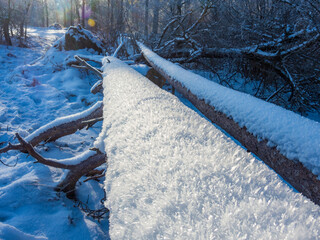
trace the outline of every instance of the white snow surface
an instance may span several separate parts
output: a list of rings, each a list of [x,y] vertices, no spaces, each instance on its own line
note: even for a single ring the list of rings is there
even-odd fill
[[[225,87],[184,69],[181,67],[162,58],[153,52],[143,44],[139,43],[141,50],[149,59],[163,70],[176,81],[180,82],[182,85],[188,89],[200,99],[204,99],[209,104],[230,117],[242,127],[246,127],[248,131],[262,140],[267,140],[270,146],[276,146],[279,151],[288,158],[294,161],[299,161],[316,175],[320,177],[320,123],[301,116],[295,113],[275,105],[256,98],[248,94],[239,92]]]
[[[7,142],[17,143],[13,136],[16,132],[25,137],[55,119],[86,111],[102,98],[89,92],[91,87],[98,80],[96,75],[68,67],[66,63],[74,60],[73,55],[82,55],[91,58],[97,58],[89,51],[84,50],[74,51],[59,51],[53,48],[47,49],[60,37],[64,34],[65,30],[54,30],[46,28],[29,28],[28,41],[30,48],[8,47],[0,44],[0,148],[6,146]],[[108,220],[104,219],[99,223],[74,206],[74,202],[66,198],[64,194],[55,192],[54,188],[63,178],[67,171],[38,164],[34,164],[34,160],[26,154],[15,151],[11,151],[6,154],[1,154],[0,159],[7,164],[13,165],[17,162],[16,167],[7,167],[0,163],[0,240],[48,239],[53,240],[67,240],[108,239]],[[74,164],[90,154],[95,154],[88,149],[93,147],[93,142],[100,132],[102,123],[98,123],[88,130],[77,131],[75,134],[58,139],[57,141],[37,146],[36,150],[46,158],[55,159]],[[101,208],[100,200],[104,197],[103,184],[95,181],[83,182],[83,177],[77,187],[77,198],[93,209]]]
[[[208,121],[184,105],[174,96],[162,90],[124,63],[112,57],[108,57],[111,63],[104,62],[103,71],[107,73],[104,77],[104,116],[103,129],[98,139],[104,144],[108,159],[105,187],[107,199],[105,204],[110,210],[110,239],[320,239],[320,209],[309,200],[293,190],[273,171],[229,138]]]

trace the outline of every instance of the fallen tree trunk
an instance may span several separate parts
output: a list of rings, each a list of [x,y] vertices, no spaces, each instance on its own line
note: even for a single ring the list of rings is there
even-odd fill
[[[152,67],[156,70],[176,89],[210,120],[216,124],[241,143],[249,151],[256,155],[288,182],[296,189],[315,203],[320,205],[320,180],[308,169],[299,162],[295,162],[289,159],[279,152],[275,145],[273,148],[268,145],[268,140],[259,141],[259,139],[251,133],[247,131],[246,127],[240,127],[239,124],[225,114],[217,110],[212,106],[206,103],[204,99],[200,99],[188,89],[170,75],[168,75],[166,71],[157,65],[142,51],[142,54]]]

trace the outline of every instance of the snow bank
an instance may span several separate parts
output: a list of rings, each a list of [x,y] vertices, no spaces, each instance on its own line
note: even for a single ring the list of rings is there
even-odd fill
[[[320,123],[310,120],[292,112],[275,105],[256,98],[248,94],[243,93],[227,88],[182,68],[160,57],[142,44],[140,42],[139,45],[145,55],[170,76],[188,89],[200,99],[203,99],[217,110],[222,112],[230,117],[242,127],[246,127],[249,132],[261,139],[267,139],[270,146],[276,146],[281,153],[288,158],[295,161],[299,161],[316,175],[320,176]]]
[[[14,239],[33,240],[44,240],[49,238],[43,237],[35,236],[28,234],[25,233],[10,225],[6,224],[4,224],[0,222],[0,238],[3,239]]]
[[[107,199],[106,205],[110,210],[110,239],[316,239],[320,233],[320,208],[299,194],[295,192],[279,178],[279,176],[217,129],[209,122],[184,105],[174,96],[162,90],[127,65],[112,57],[108,57],[111,63],[104,62],[104,104],[104,115],[103,130],[99,137],[100,141],[104,141],[105,149],[108,156],[108,166],[105,185]]]

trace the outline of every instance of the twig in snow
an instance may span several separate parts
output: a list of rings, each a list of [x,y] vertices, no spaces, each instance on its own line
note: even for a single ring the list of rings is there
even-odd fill
[[[98,117],[100,118],[89,119],[91,120],[84,121],[81,123],[87,124],[86,130],[93,126],[94,124],[100,121],[103,121],[103,117]]]

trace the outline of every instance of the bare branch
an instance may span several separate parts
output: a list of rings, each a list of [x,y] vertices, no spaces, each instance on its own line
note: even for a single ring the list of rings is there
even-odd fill
[[[24,149],[22,145],[18,144],[17,145],[13,145],[9,142],[7,146],[3,148],[0,149],[0,154],[3,153],[5,153],[11,150],[18,150],[20,151]]]
[[[45,165],[54,167],[58,168],[67,169],[71,170],[76,166],[64,164],[51,159],[46,159],[36,152],[31,144],[26,142],[17,132],[16,135],[16,136],[18,140],[23,147],[25,149],[26,149],[30,156],[31,156],[37,160],[37,162],[41,163]]]
[[[103,117],[99,117],[101,118],[97,118],[85,121],[81,122],[84,124],[87,124],[87,128],[85,129],[88,129],[94,125],[96,123],[100,121],[103,121]]]
[[[79,62],[80,62],[81,65],[86,67],[87,69],[92,71],[96,74],[102,79],[103,78],[102,73],[101,71],[96,68],[92,66],[88,63],[82,58],[76,55],[73,57]]]
[[[96,175],[89,177],[82,182],[86,182],[90,180],[98,180],[96,179],[101,178],[105,176],[104,170],[101,174],[97,175]]]
[[[102,66],[102,62],[95,59],[93,59],[89,57],[81,56],[81,60],[82,59],[88,62],[89,61],[94,62],[98,64],[101,64]]]
[[[284,85],[276,91],[266,99],[266,102],[268,102],[280,92],[285,88],[287,84]]]
[[[56,188],[57,191],[62,191],[66,193],[68,197],[72,198],[74,194],[74,190],[77,182],[80,178],[89,172],[106,162],[107,158],[106,154],[96,150],[96,154],[95,154],[87,159],[74,166],[74,168],[69,172],[65,178]]]
[[[165,27],[163,31],[157,46],[157,48],[159,48],[163,39],[164,36],[171,25],[178,21],[178,20],[176,17],[175,19],[171,20]]]
[[[186,30],[186,33],[190,33],[192,31],[196,29],[196,28],[208,13],[208,10],[212,8],[212,4],[211,3],[207,3],[209,4],[206,4],[199,17],[195,23]]]
[[[113,55],[113,57],[117,57],[117,55],[120,50],[124,44],[124,39],[121,35],[120,39],[120,43],[116,50],[115,51]]]
[[[16,136],[22,146],[27,150],[28,154],[37,160],[37,162],[41,163],[45,165],[57,168],[70,170],[65,178],[55,189],[58,191],[62,191],[66,193],[69,198],[74,198],[74,191],[77,181],[83,176],[94,169],[105,163],[107,158],[105,153],[103,153],[98,149],[94,148],[88,151],[94,151],[96,152],[93,156],[90,152],[88,155],[89,157],[76,164],[67,164],[59,162],[59,160],[49,159],[44,158],[38,153],[34,149],[31,144],[26,142],[17,132]]]
[[[102,92],[103,90],[103,82],[104,81],[100,80],[98,81],[94,84],[90,90],[91,93],[95,94],[99,92]]]

